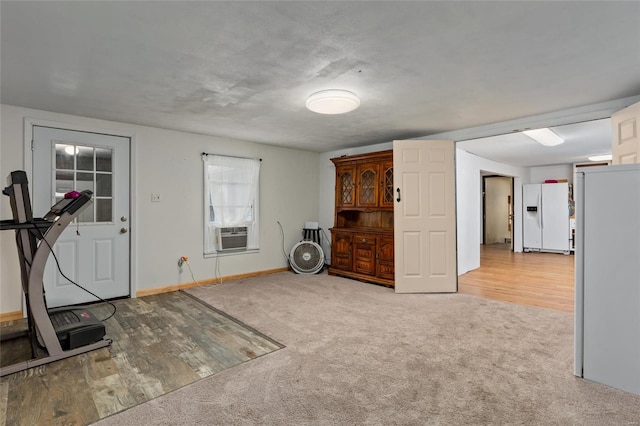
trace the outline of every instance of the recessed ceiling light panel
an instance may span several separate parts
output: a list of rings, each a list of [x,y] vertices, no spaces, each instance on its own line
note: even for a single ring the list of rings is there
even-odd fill
[[[612,154],[607,154],[603,155],[598,155],[590,156],[587,158],[591,161],[607,161],[612,160]]]
[[[541,144],[547,146],[553,146],[561,144],[565,141],[548,128],[539,128],[541,129],[527,130],[523,131],[523,133]]]
[[[306,107],[311,111],[322,114],[343,114],[357,109],[360,105],[360,101],[357,95],[349,91],[343,90],[323,90],[313,94],[306,100]]]

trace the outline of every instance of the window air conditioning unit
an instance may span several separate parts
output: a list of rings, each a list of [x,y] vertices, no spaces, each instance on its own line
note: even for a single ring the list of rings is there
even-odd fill
[[[227,227],[225,228],[216,228],[216,246],[218,252],[231,251],[237,251],[246,250],[247,246],[247,227]]]

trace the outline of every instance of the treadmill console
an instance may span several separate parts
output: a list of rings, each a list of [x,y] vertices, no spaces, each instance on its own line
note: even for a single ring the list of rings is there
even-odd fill
[[[51,207],[45,218],[50,218],[61,215],[66,212],[72,214],[87,203],[90,202],[93,194],[91,190],[85,190],[80,193],[76,198],[64,198]]]

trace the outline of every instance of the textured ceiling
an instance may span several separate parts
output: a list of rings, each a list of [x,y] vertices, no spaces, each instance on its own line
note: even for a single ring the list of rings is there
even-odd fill
[[[640,95],[640,2],[118,2],[0,2],[1,27],[1,103],[71,114],[252,141],[319,152],[423,136]],[[304,108],[306,98],[316,90],[346,88],[361,96],[361,108],[346,115],[330,116],[312,113]]]

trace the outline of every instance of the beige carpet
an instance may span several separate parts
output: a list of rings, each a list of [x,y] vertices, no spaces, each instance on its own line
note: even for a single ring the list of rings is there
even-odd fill
[[[391,289],[325,275],[298,275],[283,273],[195,289],[191,293],[286,345],[284,349],[224,371],[208,378],[98,422],[99,426],[148,424],[195,425],[355,425],[359,424],[386,425],[536,424],[553,425],[640,425],[640,397],[573,376],[573,315],[543,309],[489,301],[466,295],[395,295]]]

